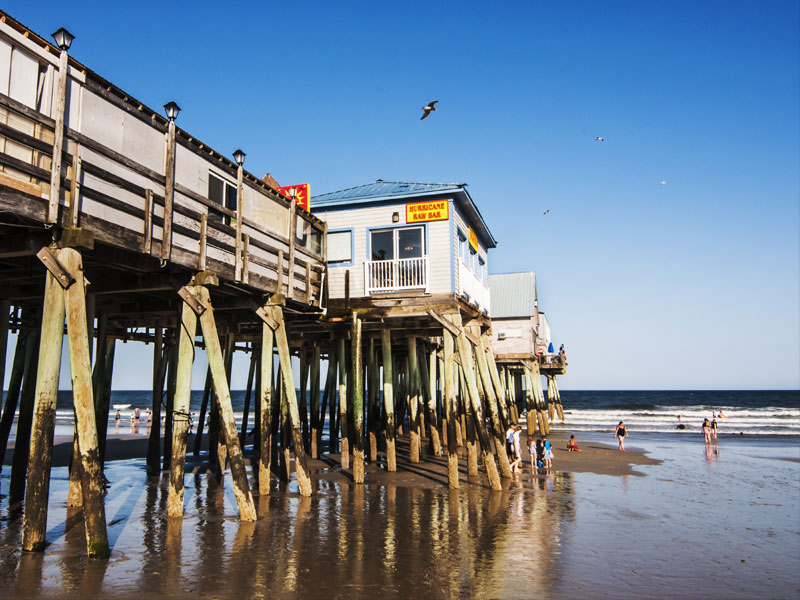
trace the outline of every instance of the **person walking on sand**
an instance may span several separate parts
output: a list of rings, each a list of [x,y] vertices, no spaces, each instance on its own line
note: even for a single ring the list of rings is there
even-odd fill
[[[521,430],[523,429],[518,424],[514,429],[512,436],[512,455],[513,461],[510,466],[512,473],[516,473],[520,472],[521,458],[521,448],[520,444]]]
[[[620,421],[615,430],[614,434],[614,438],[618,439],[618,451],[624,451],[624,438],[626,437],[627,433],[624,423],[624,421]]]
[[[116,410],[115,419],[115,432],[118,433],[121,419],[121,413],[119,409]]]
[[[718,427],[717,418],[713,418],[710,424],[711,436],[714,440],[717,440],[717,431]]]

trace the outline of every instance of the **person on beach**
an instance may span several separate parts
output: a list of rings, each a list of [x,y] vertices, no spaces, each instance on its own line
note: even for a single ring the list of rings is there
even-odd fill
[[[702,430],[704,437],[704,442],[709,445],[710,442],[711,432],[711,428],[709,420],[706,417],[702,425]]]
[[[506,451],[509,456],[513,456],[513,438],[515,431],[516,424],[511,423],[505,433],[506,439]]]
[[[115,419],[115,432],[118,432],[119,430],[120,423],[121,419],[121,413],[119,409],[116,410]]]
[[[544,468],[544,444],[541,437],[535,441],[535,448],[536,464],[537,468]]]
[[[712,439],[716,440],[717,438],[717,434],[718,424],[716,418],[712,419],[710,426]]]
[[[138,423],[140,420],[140,409],[137,407],[136,406],[134,410],[135,418],[136,422]]]
[[[189,414],[188,419],[188,425],[189,433],[192,433],[194,428],[194,417],[195,413],[193,412]]]
[[[620,451],[624,451],[624,438],[626,437],[627,433],[623,420],[622,422],[621,420],[615,430],[614,438],[618,439],[618,444],[619,442],[618,449]]]
[[[567,445],[567,450],[571,452],[574,451],[580,451],[580,448],[578,446],[574,435],[571,435]]]
[[[516,473],[520,472],[521,456],[521,447],[520,442],[521,432],[522,428],[518,424],[514,429],[512,436],[512,454],[513,462],[510,464],[512,473]]]
[[[544,449],[544,467],[546,471],[550,470],[552,466],[552,456],[553,456],[551,443],[548,441],[546,436],[542,437]]]
[[[146,407],[146,421],[148,425],[150,425],[152,421],[152,411],[150,407]]]

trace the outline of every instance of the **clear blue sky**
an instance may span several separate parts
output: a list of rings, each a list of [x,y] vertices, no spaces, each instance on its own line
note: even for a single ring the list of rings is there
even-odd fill
[[[537,271],[540,302],[552,325],[555,344],[566,344],[571,369],[561,389],[800,388],[800,11],[798,1],[738,2],[483,2],[111,3],[75,2],[17,3],[6,8],[18,20],[45,36],[62,25],[76,35],[70,54],[153,108],[175,99],[183,109],[178,124],[224,154],[240,147],[247,152],[246,168],[258,176],[271,171],[281,184],[310,182],[312,195],[382,179],[466,183],[500,245],[490,254],[490,272]],[[131,368],[143,347],[130,343],[119,349],[114,387],[134,389],[143,378]],[[438,98],[440,111],[420,123],[421,105]],[[238,366],[233,387],[241,387],[246,373]]]

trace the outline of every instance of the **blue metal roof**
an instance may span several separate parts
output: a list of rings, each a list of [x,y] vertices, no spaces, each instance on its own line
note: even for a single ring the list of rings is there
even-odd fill
[[[371,200],[378,201],[396,197],[398,198],[451,191],[461,191],[467,184],[448,183],[387,182],[380,179],[375,182],[318,195],[312,197],[312,208],[327,207]]]
[[[465,183],[390,182],[378,179],[374,182],[314,196],[311,199],[311,212],[315,213],[322,209],[337,209],[366,204],[390,201],[394,200],[398,201],[426,196],[438,196],[452,194],[466,214],[479,236],[483,238],[487,248],[494,248],[497,244],[475,203],[467,191]]]

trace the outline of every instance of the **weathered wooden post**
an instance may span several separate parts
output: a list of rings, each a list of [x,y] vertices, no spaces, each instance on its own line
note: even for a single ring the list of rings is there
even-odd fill
[[[0,420],[0,472],[4,461],[8,440],[19,400],[23,378],[28,345],[31,341],[32,334],[27,331],[19,331],[15,348],[15,352],[9,379],[9,386],[6,395],[2,416]]]
[[[479,479],[478,460],[478,442],[475,424],[472,412],[468,410],[464,412],[462,420],[465,424],[464,428],[466,441],[467,465],[467,473],[469,481],[476,481]],[[462,398],[469,393],[467,387],[464,374],[463,365],[459,365],[459,394]]]
[[[8,503],[9,507],[13,506],[22,501],[24,496],[28,463],[30,454],[30,439],[32,426],[35,395],[36,374],[38,362],[39,332],[32,333],[26,348],[23,377],[20,398],[14,449],[13,455],[8,494],[9,498]]]
[[[328,368],[329,372],[330,388],[329,399],[330,403],[329,408],[329,439],[328,450],[329,454],[336,453],[339,445],[338,436],[337,421],[336,417],[338,413],[337,401],[338,389],[336,376],[338,368],[336,354],[332,346],[329,352]]]
[[[178,354],[176,370],[176,385],[173,409],[175,417],[173,421],[173,433],[170,478],[168,498],[168,517],[182,517],[184,512],[184,483],[185,463],[191,390],[191,374],[194,355],[194,343],[196,334],[197,318],[195,311],[189,303],[195,298],[187,286],[178,292],[184,299],[180,316],[181,322],[178,328]],[[198,307],[199,311],[205,310]]]
[[[278,325],[274,331],[281,369],[284,390],[287,398],[291,422],[292,433],[295,449],[295,467],[298,483],[298,488],[302,496],[310,496],[312,492],[311,480],[309,474],[303,442],[297,401],[292,372],[289,348],[282,308],[280,305],[270,305],[269,310],[272,320]]]
[[[9,325],[9,320],[10,300],[0,300],[0,382],[5,382],[5,370],[7,354],[8,335]]]
[[[397,468],[396,461],[395,438],[394,401],[392,363],[391,341],[390,332],[386,327],[381,328],[382,344],[383,380],[384,407],[386,418],[386,432],[385,430],[387,469],[390,472],[395,472]]]
[[[86,320],[85,289],[82,260],[79,252],[66,247],[59,252],[58,259],[75,280],[74,284],[67,288],[65,294],[65,306],[73,392],[78,434],[78,443],[81,459],[81,483],[88,557],[93,558],[106,558],[110,555],[106,527],[102,475],[102,466],[100,462],[91,381],[91,368]]]
[[[211,373],[210,369],[207,369],[200,409],[194,441],[193,455],[198,456],[201,450],[203,434],[209,402],[212,385]]]
[[[426,355],[424,348],[423,348],[418,362],[420,370],[421,387],[423,391],[424,407],[428,412],[429,442],[429,450],[435,456],[441,456],[441,444],[437,427],[436,408],[436,355],[433,349]]]
[[[250,362],[246,386],[246,390],[244,402],[242,421],[240,432],[240,446],[244,449],[247,439],[247,427],[249,423],[249,417],[250,403],[258,356],[255,348],[251,347],[251,351]]]
[[[456,340],[458,347],[461,369],[466,381],[467,393],[471,406],[471,410],[480,443],[483,459],[490,487],[494,490],[502,490],[500,479],[483,420],[482,411],[471,351],[468,341],[462,329]],[[454,314],[449,316],[455,326],[461,328],[461,319],[459,314]]]
[[[198,315],[208,355],[209,368],[211,369],[214,392],[218,401],[217,406],[227,447],[227,455],[230,460],[234,491],[242,520],[256,520],[256,513],[248,482],[243,456],[239,444],[224,363],[213,311],[208,290],[203,285],[197,285],[191,292],[205,309]]]
[[[487,334],[483,334],[480,338],[480,351],[486,361],[491,383],[494,389],[495,398],[500,410],[499,416],[502,429],[505,430],[509,424],[509,417],[507,407],[506,393],[495,360],[491,347],[491,342]]]
[[[160,443],[161,421],[161,403],[163,394],[166,363],[166,355],[163,343],[163,330],[160,326],[155,328],[154,335],[152,397],[152,421],[149,437],[146,463],[149,476],[157,476],[160,472],[160,460],[161,452]]]
[[[57,223],[61,183],[63,141],[65,122],[66,92],[69,66],[67,51],[74,37],[61,27],[57,33],[61,32],[59,63],[53,111],[54,125],[54,135],[50,179],[50,191],[46,219],[47,223]]]
[[[169,260],[171,252],[171,245],[173,210],[175,178],[176,132],[175,118],[178,112],[168,110],[169,120],[165,148],[165,177],[163,222],[160,255],[162,261]],[[176,103],[172,102],[164,107],[172,106],[176,109],[180,110]]]
[[[498,458],[501,476],[505,478],[511,478],[512,476],[509,460],[505,447],[505,428],[499,415],[498,406],[498,398],[495,394],[493,384],[490,379],[490,371],[482,338],[481,344],[475,347],[475,353],[478,369],[477,373],[480,380],[479,393],[482,387],[484,392],[492,423],[494,446]]]
[[[271,454],[272,448],[272,394],[274,334],[273,329],[266,321],[262,324],[259,401],[260,409],[260,453],[258,474],[259,496],[265,496],[270,493]],[[266,307],[259,314],[263,320],[266,313]]]
[[[378,438],[380,431],[380,424],[379,381],[379,370],[376,355],[376,351],[374,342],[374,338],[370,338],[368,349],[368,418],[369,442],[369,460],[373,462],[377,461],[378,455]]]
[[[363,404],[364,392],[363,385],[362,352],[361,322],[357,313],[353,312],[352,334],[351,332],[352,378],[351,385],[353,389],[353,425],[354,437],[353,460],[353,472],[354,482],[358,484],[364,483],[364,454],[363,441],[364,437],[363,424]]]
[[[443,359],[440,364],[440,372],[443,378],[443,417],[445,414],[447,419],[443,419],[443,431],[446,435],[444,441],[447,447],[448,469],[448,483],[450,489],[459,489],[458,458],[458,448],[456,436],[456,404],[454,384],[454,341],[453,336],[448,329],[443,328]]]
[[[537,423],[537,412],[535,404],[535,396],[533,380],[530,369],[526,364],[523,368],[525,380],[526,421],[529,439],[535,435]]]
[[[419,408],[419,374],[417,350],[417,341],[415,337],[408,337],[408,358],[407,381],[406,385],[409,411],[409,437],[410,441],[409,448],[409,459],[411,463],[418,463],[420,460],[420,433]]]
[[[304,344],[299,348],[299,361],[300,365],[299,372],[300,377],[299,386],[300,394],[298,407],[301,421],[303,442],[306,452],[310,451],[308,412],[308,387],[309,365],[308,350]]]
[[[174,402],[177,385],[177,370],[178,350],[176,337],[170,334],[170,342],[167,354],[167,386],[166,413],[163,448],[162,467],[163,470],[169,470],[171,466],[173,433],[174,427]],[[180,335],[176,331],[175,336]]]
[[[49,495],[50,469],[62,347],[65,313],[64,292],[58,280],[48,271],[46,279],[35,396],[33,428],[31,439],[31,451],[28,469],[22,537],[22,550],[39,552],[44,549]]]
[[[310,404],[311,418],[311,432],[310,436],[311,452],[312,458],[316,459],[319,455],[319,438],[321,427],[319,414],[320,396],[320,371],[321,351],[319,342],[313,342],[310,375],[310,388],[311,400]]]
[[[347,406],[347,389],[348,385],[346,373],[347,373],[347,365],[345,343],[345,338],[342,333],[337,342],[337,360],[339,368],[338,375],[338,396],[339,408],[340,442],[341,447],[340,456],[341,469],[347,469],[350,467],[349,462],[349,442],[348,429]]]
[[[544,435],[549,435],[549,424],[545,404],[540,371],[538,363],[534,362],[531,367],[531,372],[533,376],[534,385],[533,385],[536,403],[537,417],[540,429]]]
[[[563,407],[560,395],[560,391],[555,376],[553,376],[552,384],[555,392],[556,402],[556,406],[559,418],[563,423],[564,417]]]

